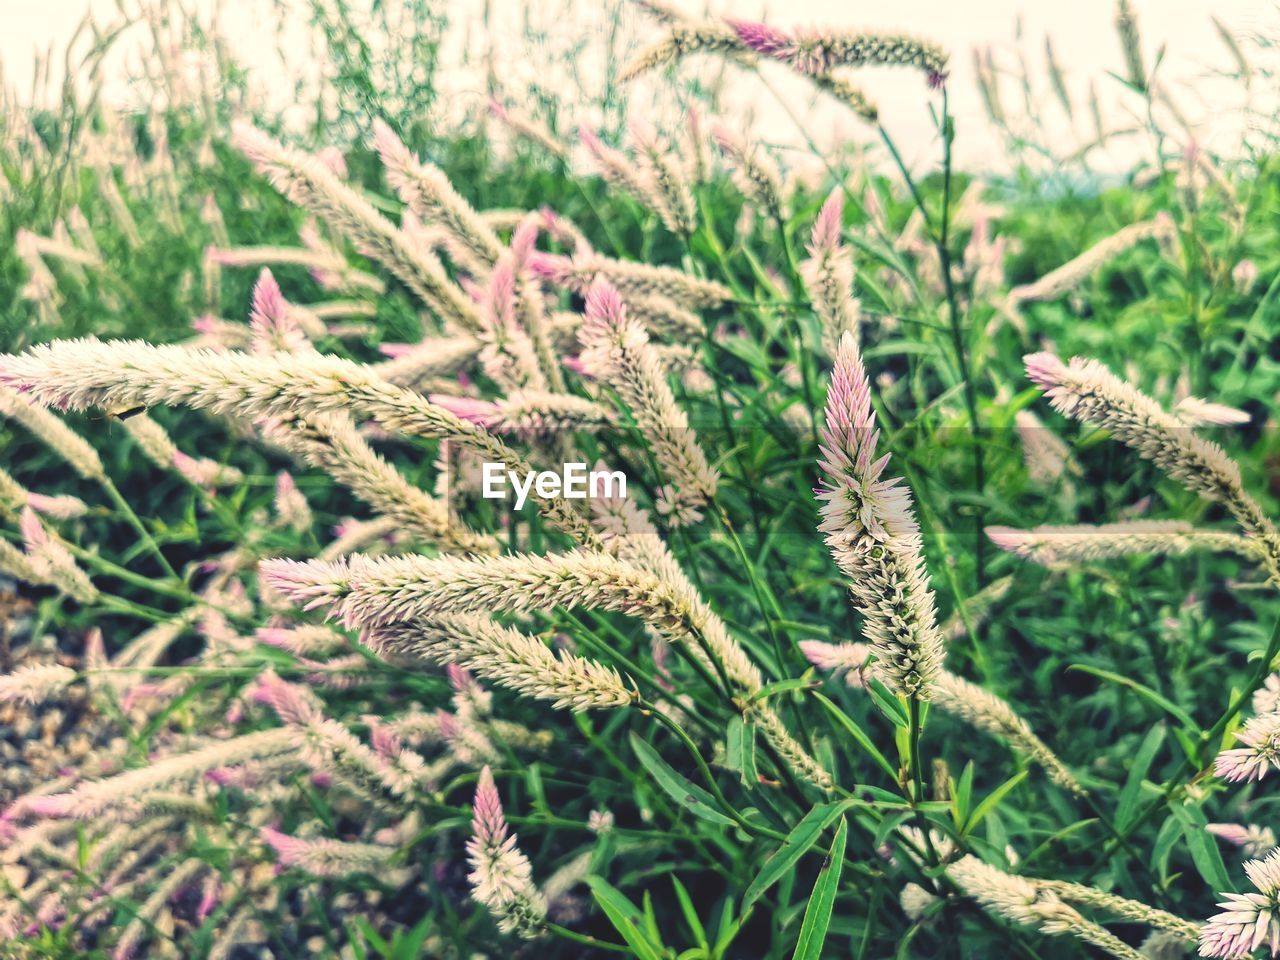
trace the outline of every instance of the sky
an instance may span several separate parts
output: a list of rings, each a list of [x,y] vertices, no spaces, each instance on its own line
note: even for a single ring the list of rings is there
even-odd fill
[[[1107,71],[1120,71],[1122,60],[1114,29],[1115,0],[1073,0],[1067,4],[1045,0],[906,0],[870,5],[824,0],[787,0],[784,10],[765,17],[780,26],[836,26],[914,33],[937,41],[952,51],[949,91],[957,129],[956,154],[959,165],[978,168],[994,166],[1005,149],[989,130],[973,78],[972,50],[991,48],[997,61],[1012,72],[1018,70],[1020,49],[1036,86],[1033,114],[1043,118],[1049,138],[1061,143],[1084,140],[1092,126],[1086,102],[1090,80],[1099,87],[1108,113],[1116,109],[1118,125],[1123,117],[1125,93]],[[1213,73],[1230,68],[1231,60],[1210,19],[1215,16],[1237,35],[1261,34],[1280,37],[1280,10],[1274,0],[1133,0],[1149,62],[1164,48],[1162,71],[1202,145],[1225,150],[1240,140],[1239,88],[1213,80]],[[567,46],[574,37],[588,37],[589,46],[604,35],[600,0],[442,0],[454,27],[447,58],[457,62],[467,46],[474,58],[489,41],[499,50],[500,75],[509,96],[518,101],[530,82],[547,83],[550,75],[536,54],[529,54],[525,33],[544,29],[550,46]],[[7,81],[23,91],[33,68],[35,50],[61,49],[88,8],[105,23],[114,16],[116,0],[0,0],[0,58]],[[735,77],[728,93],[729,102],[753,117],[754,128],[772,141],[794,142],[798,136],[791,114],[804,115],[808,135],[819,141],[836,136],[869,136],[853,119],[831,108],[807,114],[808,92],[778,67],[766,71],[768,90],[749,77]],[[938,144],[930,107],[938,106],[915,76],[882,69],[859,77],[909,161],[918,162],[937,154]],[[222,24],[240,61],[259,65],[265,87],[283,89],[274,73],[280,71],[268,12],[272,0],[220,0]],[[1056,106],[1046,81],[1044,37],[1050,36],[1076,106],[1074,121]],[[710,10],[717,15],[759,19],[769,9],[758,0],[713,0]],[[285,56],[300,70],[308,65],[308,35],[300,22],[286,31]],[[474,71],[454,70],[450,76],[461,97],[478,97],[482,84]],[[642,42],[657,35],[656,27],[631,14],[625,24]],[[700,10],[702,1],[671,0],[689,14]],[[1006,96],[1022,98],[1020,81],[1010,80]],[[490,41],[478,25],[485,9],[489,10]],[[207,10],[213,0],[187,0]]]

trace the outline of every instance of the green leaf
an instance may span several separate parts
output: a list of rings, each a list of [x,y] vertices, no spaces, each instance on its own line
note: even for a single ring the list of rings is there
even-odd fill
[[[722,826],[735,827],[734,821],[715,809],[715,800],[706,790],[697,786],[678,773],[647,743],[632,731],[629,738],[632,748],[640,762],[665,792],[681,806],[700,818]]]
[[[698,915],[695,907],[686,889],[676,876],[672,875],[671,879],[676,896],[685,921],[696,942],[704,951],[709,949],[709,941],[704,927]]]
[[[845,800],[840,802],[818,804],[811,809],[787,835],[776,850],[766,858],[760,871],[745,892],[743,899],[743,911],[751,906],[786,873],[793,868],[797,862],[812,846],[825,829],[838,817],[859,801]]]
[[[1159,693],[1128,677],[1112,672],[1081,664],[1072,664],[1068,670],[1080,671],[1128,687],[1144,699],[1163,710],[1188,729],[1198,733],[1199,728],[1193,719],[1187,712]]]
[[[842,817],[827,857],[820,871],[804,914],[793,960],[819,960],[829,927],[842,871],[848,831],[848,820]]]
[[[902,728],[906,728],[910,725],[907,713],[897,697],[879,680],[872,677],[867,679],[866,690],[872,699],[888,719],[896,726]]]
[[[977,827],[988,814],[998,805],[1000,801],[1028,775],[1028,770],[1023,770],[1009,779],[999,786],[981,801],[974,809],[964,829],[963,833],[967,834]]]
[[[661,947],[652,943],[637,925],[637,921],[642,920],[642,912],[626,896],[599,876],[588,876],[586,880],[595,900],[619,934],[640,960],[663,960],[663,951]]]
[[[1198,872],[1210,888],[1216,893],[1232,893],[1235,889],[1227,872],[1216,841],[1206,830],[1207,821],[1202,811],[1197,807],[1171,801],[1169,808],[1182,827],[1182,832]]]
[[[1164,739],[1166,728],[1161,724],[1152,728],[1147,734],[1134,757],[1128,778],[1118,800],[1115,818],[1115,824],[1118,830],[1123,831],[1130,825],[1137,812],[1137,808],[1141,795],[1142,784]]]
[[[819,684],[811,677],[787,678],[786,679],[768,684],[762,687],[752,695],[748,702],[753,703],[759,702],[777,694],[797,690],[811,688]]]
[[[729,720],[726,732],[726,766],[739,773],[741,782],[745,786],[750,787],[757,786],[759,782],[755,761],[755,727],[740,715],[734,715]]]
[[[824,706],[849,734],[855,741],[891,778],[896,779],[897,771],[889,762],[874,744],[865,732],[835,704],[823,694],[814,692],[812,695]]]

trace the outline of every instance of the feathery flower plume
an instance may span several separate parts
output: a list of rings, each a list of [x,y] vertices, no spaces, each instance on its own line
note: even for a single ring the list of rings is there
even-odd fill
[[[310,344],[289,304],[284,298],[278,284],[269,269],[263,268],[253,289],[250,322],[252,351],[266,356],[276,352],[296,352],[310,348]]]
[[[482,349],[482,341],[468,334],[454,337],[434,337],[426,339],[381,363],[372,365],[371,369],[380,377],[390,383],[401,386],[412,387],[437,377],[455,376],[459,370],[472,361]],[[384,352],[388,345],[383,343]]]
[[[454,614],[390,625],[369,631],[363,641],[380,653],[417,657],[437,663],[453,663],[476,672],[479,676],[532,697],[551,701],[556,709],[584,710],[617,708],[631,704],[633,695],[613,669],[563,651],[553,652],[543,642],[479,614]]]
[[[0,355],[0,390],[7,386],[21,388],[38,401],[78,409],[94,406],[181,404],[256,420],[266,417],[341,411],[369,416],[385,428],[402,433],[455,441],[488,462],[506,463],[507,469],[523,474],[532,470],[524,459],[487,432],[426,401],[424,397],[381,380],[369,367],[321,354],[278,354],[268,357],[197,350],[176,346],[153,346],[137,341],[59,341],[34,348],[23,355]],[[582,543],[593,543],[595,538],[586,520],[561,501],[534,497],[547,518]]]
[[[690,55],[701,53],[718,54],[747,65],[755,59],[750,50],[734,30],[722,23],[714,21],[697,22],[685,19],[670,24],[668,32],[662,39],[639,52],[621,71],[618,81],[626,83],[652,70],[673,65]]]
[[[985,533],[998,548],[1042,565],[1070,564],[1137,554],[1182,555],[1197,549],[1235,553],[1256,562],[1262,557],[1256,544],[1239,535],[1197,528],[1183,521],[1132,520],[1118,523],[1095,525],[1044,525],[1027,530],[996,526],[986,528]]]
[[[55,587],[81,604],[88,605],[97,601],[99,593],[85,572],[80,569],[62,540],[49,532],[32,508],[28,506],[20,515],[19,526],[26,550],[26,558],[43,582]]]
[[[0,383],[0,416],[16,421],[63,459],[83,478],[101,482],[106,476],[105,470],[96,450],[58,418],[41,407],[34,404],[23,393]]]
[[[1054,408],[1068,417],[1107,429],[1112,435],[1201,497],[1222,503],[1239,523],[1247,537],[1256,538],[1271,577],[1280,582],[1280,535],[1259,504],[1244,491],[1238,465],[1227,457],[1220,447],[1195,435],[1184,423],[1162,409],[1160,405],[1095,361],[1076,357],[1067,364],[1048,352],[1025,356],[1028,375],[1046,394]]]
[[[715,307],[731,301],[735,295],[730,289],[719,283],[693,276],[675,268],[613,259],[589,252],[572,258],[542,253],[535,254],[530,260],[530,267],[535,274],[553,285],[566,288],[585,296],[597,280],[603,280],[613,286],[626,301],[637,296],[657,296],[696,308]]]
[[[489,108],[493,116],[503,123],[518,137],[537,145],[555,157],[562,160],[567,159],[569,151],[566,145],[561,141],[541,122],[519,111],[502,104],[495,97],[489,100]]]
[[[1269,713],[1251,718],[1236,735],[1236,739],[1247,746],[1221,751],[1215,759],[1214,774],[1232,782],[1260,780],[1273,768],[1280,768],[1280,713]]]
[[[503,257],[491,272],[482,300],[482,328],[479,338],[484,345],[480,353],[480,359],[486,375],[508,391],[525,389],[546,390],[547,381],[531,331],[520,324],[519,313],[524,298],[514,256]]]
[[[1252,707],[1255,714],[1271,713],[1280,710],[1280,673],[1271,673],[1265,680],[1263,685],[1252,696]]]
[[[1127,78],[1132,85],[1142,91],[1147,91],[1147,74],[1144,64],[1136,18],[1129,0],[1119,0],[1115,24],[1119,37],[1126,66]]]
[[[305,247],[253,246],[226,247],[212,246],[206,248],[204,254],[205,262],[219,266],[246,267],[277,265],[289,265],[306,267],[321,286],[327,289],[335,287],[352,290],[366,291],[379,294],[385,291],[385,283],[379,278],[350,267],[338,253],[304,228],[303,237],[313,242]]]
[[[149,931],[155,928],[157,918],[172,898],[188,883],[210,867],[202,860],[190,857],[167,872],[151,894],[139,906],[117,941],[112,954],[112,960],[131,960]]]
[[[1225,405],[1211,402],[1192,396],[1188,396],[1179,401],[1173,409],[1174,415],[1191,427],[1218,425],[1223,426],[1235,426],[1249,423],[1251,418],[1247,412]]]
[[[1174,224],[1167,214],[1161,213],[1151,220],[1128,225],[1110,236],[1100,241],[1071,260],[1032,283],[1013,288],[1008,295],[1008,303],[1014,307],[1030,302],[1055,300],[1071,290],[1101,267],[1140,242],[1149,239],[1165,240],[1175,234]]]
[[[472,422],[494,433],[512,435],[525,440],[578,431],[593,433],[613,424],[614,419],[610,411],[595,402],[569,394],[517,390],[496,401],[432,394],[428,397],[430,402],[450,411],[462,419]]]
[[[402,233],[376,211],[369,202],[312,157],[298,150],[285,146],[246,122],[238,120],[233,126],[232,141],[288,199],[316,213],[357,244],[366,255],[381,262],[426,304],[446,318],[457,321],[467,330],[479,329],[479,319],[473,305],[449,279],[437,258],[406,242]]]
[[[0,702],[11,703],[37,704],[57,698],[76,680],[77,675],[74,670],[57,664],[38,664],[22,667],[7,675],[0,675]]]
[[[756,52],[788,64],[801,73],[816,77],[826,75],[837,67],[859,67],[871,65],[904,66],[918,69],[925,74],[930,87],[938,88],[946,78],[947,54],[935,45],[909,36],[866,33],[835,33],[819,31],[797,32],[794,36],[767,24],[743,21],[729,21],[730,26],[747,47]]]
[[[1280,850],[1262,859],[1247,860],[1244,864],[1245,872],[1257,892],[1244,894],[1223,893],[1225,900],[1217,904],[1225,911],[1208,918],[1200,933],[1199,956],[1236,960],[1249,957],[1260,947],[1265,946],[1271,958],[1280,955]]]
[[[276,855],[278,862],[284,866],[296,867],[315,877],[342,877],[357,873],[385,874],[395,852],[394,848],[372,844],[345,842],[329,839],[304,839],[290,836],[271,828],[261,828],[258,834]]]
[[[689,426],[686,414],[678,405],[666,381],[666,375],[641,324],[629,318],[618,292],[606,283],[596,283],[588,293],[585,320],[578,336],[585,347],[580,359],[593,376],[606,380],[620,395],[646,439],[656,461],[673,487],[672,496],[666,499],[671,510],[690,514],[715,496],[718,479]]]
[[[501,243],[472,207],[458,194],[443,172],[437,166],[419,161],[389,126],[380,119],[374,119],[374,145],[384,166],[387,179],[409,209],[425,223],[439,223],[474,256],[487,266],[491,266],[504,251]]]
[[[809,258],[800,263],[799,268],[815,312],[822,323],[822,345],[828,355],[834,357],[843,334],[848,331],[858,342],[860,338],[861,312],[859,302],[853,297],[853,268],[851,254],[841,241],[843,226],[843,189],[837,186],[830,194],[814,223],[811,241],[808,246]]]
[[[243,481],[243,474],[233,466],[220,464],[205,457],[193,458],[177,449],[166,430],[144,412],[129,417],[123,421],[126,430],[132,437],[145,456],[158,466],[173,470],[195,485],[205,489],[235,485]]]
[[[780,222],[785,220],[782,179],[779,169],[767,152],[752,145],[722,124],[718,124],[713,131],[713,138],[732,164],[734,183],[746,198]]]
[[[176,783],[192,781],[217,768],[295,753],[298,749],[296,734],[289,728],[273,728],[210,744],[189,753],[173,755],[107,779],[85,783],[68,792],[39,798],[31,802],[30,811],[41,816],[93,820],[114,809],[127,808],[149,795]]]
[[[636,200],[656,214],[672,229],[676,219],[676,212],[670,207],[669,199],[661,190],[659,185],[647,170],[638,167],[635,161],[624,153],[607,145],[592,131],[582,126],[579,130],[580,141],[594,162],[596,171],[607,184],[620,188],[633,196]]]
[[[1068,446],[1056,433],[1046,428],[1040,420],[1031,411],[1021,410],[1015,416],[1015,427],[1022,443],[1024,463],[1031,479],[1040,485],[1049,485],[1060,479],[1066,470],[1078,474],[1080,469],[1073,459]]]
[[[1018,924],[1036,929],[1049,934],[1066,934],[1074,936],[1122,960],[1143,960],[1141,954],[1060,900],[1054,893],[1040,889],[1031,880],[1005,873],[984,863],[972,855],[967,855],[947,867],[948,876],[968,895],[974,898],[988,911]]]
[[[866,617],[865,630],[876,659],[872,670],[892,691],[927,699],[945,654],[941,633],[937,628],[934,598],[926,572],[910,494],[898,478],[881,480],[889,455],[875,459],[878,434],[871,405],[870,387],[856,342],[847,332],[840,342],[828,397],[819,464],[825,476],[817,495],[822,504],[820,528],[839,568],[846,575],[856,608]]]
[[[1197,940],[1201,929],[1200,925],[1141,902],[1122,897],[1091,886],[1065,881],[1036,878],[1032,882],[1041,890],[1050,892],[1071,903],[1099,908],[1127,920],[1145,924],[1174,935],[1185,944],[1194,944]]]
[[[1225,823],[1208,823],[1205,828],[1207,832],[1240,848],[1243,855],[1247,858],[1253,859],[1265,857],[1277,847],[1277,838],[1272,828],[1259,826],[1255,824],[1244,825]]]
[[[648,178],[663,201],[659,212],[667,229],[676,234],[690,235],[697,227],[697,206],[689,181],[671,147],[661,142],[655,129],[642,119],[632,119],[630,126],[631,137]]]
[[[502,932],[515,934],[524,939],[535,939],[542,935],[547,909],[546,899],[533,881],[531,864],[517,846],[516,836],[509,833],[498,792],[489,768],[485,765],[479,777],[473,809],[472,837],[467,844],[473,898],[490,912]]]
[[[78,498],[70,495],[47,495],[33,493],[27,490],[5,471],[0,468],[0,512],[9,511],[16,515],[25,507],[29,507],[44,516],[58,520],[69,520],[79,518],[89,511],[88,505]]]
[[[430,542],[436,542],[449,549],[494,553],[497,547],[491,537],[471,533],[445,504],[408,482],[400,472],[375,452],[360,436],[350,418],[341,414],[298,415],[288,420],[267,422],[263,432],[270,440],[311,465],[327,472],[333,479],[346,486],[379,513],[394,518],[408,530]]]
[[[307,500],[298,488],[291,474],[286,471],[280,471],[276,478],[274,503],[276,512],[284,526],[296,533],[302,533],[310,529],[313,523],[313,515]]]
[[[877,105],[867,97],[862,90],[843,77],[830,74],[820,74],[811,78],[815,86],[825,91],[848,107],[858,116],[869,124],[879,124],[879,110]]]
[[[1054,782],[1078,795],[1084,795],[1086,791],[1066,766],[1032,730],[1029,725],[1007,701],[945,670],[939,670],[933,689],[933,706],[1006,743],[1015,753],[1041,766]],[[852,686],[865,686],[865,676],[873,661],[871,646],[859,643],[830,644],[817,641],[801,641],[800,648],[806,658],[819,669],[843,673]]]

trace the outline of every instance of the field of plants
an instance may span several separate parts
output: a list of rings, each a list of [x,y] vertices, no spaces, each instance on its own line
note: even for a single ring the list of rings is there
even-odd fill
[[[66,54],[8,82],[0,110],[0,956],[20,958],[638,958],[644,960],[1280,957],[1280,863],[1273,787],[1280,775],[1280,155],[1270,115],[1272,41],[1205,16],[1201,57],[1239,96],[1239,143],[1208,149],[1128,0],[1109,23],[1110,73],[1069,77],[1044,38],[1024,38],[1033,59],[947,48],[947,37],[736,19],[643,0],[606,8],[617,32],[558,51],[562,68],[595,44],[603,85],[505,84],[497,58],[465,64],[484,94],[450,97],[450,7],[425,0],[304,0],[318,77],[299,82],[287,115],[230,35],[179,0],[121,0],[117,21],[87,20]],[[877,84],[907,76],[935,130],[933,159],[910,163],[877,104]],[[799,137],[788,143],[726,104],[740,84],[785,82]],[[982,133],[955,122],[956,64],[969,61],[989,117]],[[953,144],[995,130],[993,171],[958,168]],[[832,147],[802,120],[811,102],[840,111],[851,136]],[[565,479],[588,472],[586,496],[567,497]]]

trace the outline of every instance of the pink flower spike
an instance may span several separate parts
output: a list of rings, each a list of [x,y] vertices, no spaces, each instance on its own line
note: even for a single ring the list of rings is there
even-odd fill
[[[1046,352],[1025,355],[1023,359],[1028,377],[1039,386],[1045,389],[1050,389],[1062,383],[1064,377],[1068,371],[1067,366],[1056,355]]]
[[[421,344],[399,343],[383,343],[378,346],[379,352],[385,356],[393,359],[405,356],[420,348]]]
[[[256,686],[250,692],[252,699],[256,702],[270,706],[284,723],[303,726],[319,719],[320,715],[314,704],[310,702],[298,686],[285,682],[272,670],[268,669],[259,676]]]
[[[794,41],[786,32],[761,22],[731,19],[725,19],[728,25],[749,48],[758,53],[781,60],[789,60],[794,54]]]
[[[492,427],[502,420],[498,405],[489,401],[466,397],[459,397],[437,394],[431,394],[428,398],[431,403],[447,410],[460,418],[486,428]]]

